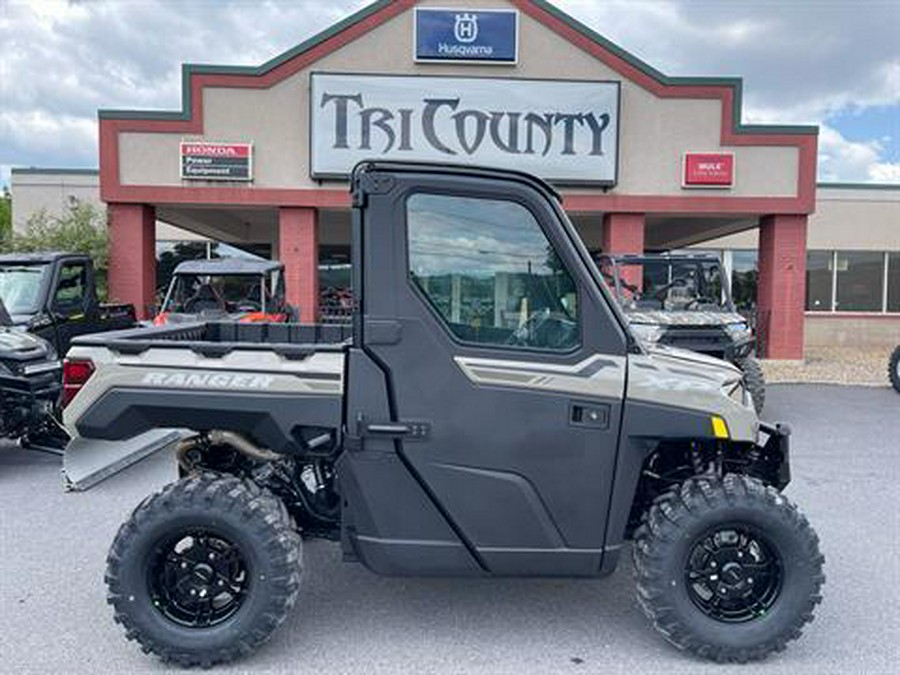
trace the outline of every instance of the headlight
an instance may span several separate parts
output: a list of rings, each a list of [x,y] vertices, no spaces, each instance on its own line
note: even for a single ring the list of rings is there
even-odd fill
[[[731,338],[735,340],[739,340],[752,337],[752,331],[749,327],[746,322],[739,322],[735,323],[726,324],[725,328]]]
[[[663,327],[657,325],[647,324],[638,324],[634,323],[630,325],[630,329],[637,338],[643,342],[648,343],[657,343],[661,337],[664,331]]]

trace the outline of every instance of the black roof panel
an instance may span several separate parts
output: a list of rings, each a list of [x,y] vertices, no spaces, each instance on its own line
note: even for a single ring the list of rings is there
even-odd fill
[[[246,259],[240,258],[219,258],[217,259],[209,259],[191,260],[180,263],[175,269],[174,274],[221,275],[262,275],[282,268],[283,264],[278,261]]]

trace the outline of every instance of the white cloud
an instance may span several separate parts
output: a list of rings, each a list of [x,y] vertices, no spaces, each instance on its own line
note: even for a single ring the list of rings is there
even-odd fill
[[[900,182],[900,163],[893,163],[882,161],[885,148],[881,139],[860,142],[848,140],[836,130],[826,125],[820,127],[819,144],[819,178],[824,181],[873,182]]]
[[[97,108],[178,109],[181,103],[181,63],[186,62],[259,65],[367,4],[366,0],[309,0],[246,2],[239,0],[169,2],[165,0],[66,2],[59,0],[0,0],[0,133],[0,165],[96,166],[96,112]],[[896,106],[900,118],[900,3],[895,0],[861,0],[854,2],[675,0],[555,0],[561,8],[668,75],[743,75],[745,122],[821,124],[838,111],[858,111],[874,105]],[[823,126],[823,174],[844,180],[893,179],[897,166],[886,159],[890,141],[850,142]]]
[[[896,183],[900,183],[900,162],[890,163],[876,162],[869,167],[868,173],[869,177],[873,182]]]

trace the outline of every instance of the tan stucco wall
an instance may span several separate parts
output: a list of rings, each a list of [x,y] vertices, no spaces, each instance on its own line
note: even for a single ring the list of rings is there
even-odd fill
[[[98,175],[53,170],[40,173],[22,173],[13,171],[11,185],[14,231],[18,233],[24,232],[29,219],[42,210],[52,217],[61,217],[74,203],[90,203],[105,213],[106,205],[100,200]],[[204,238],[193,233],[157,220],[156,229],[156,240],[203,240]]]
[[[733,151],[736,156],[736,185],[731,191],[704,190],[699,193],[738,196],[795,196],[799,157],[797,148],[767,147],[723,147],[719,145],[721,104],[714,100],[660,99],[631,82],[622,82],[618,193],[637,195],[682,195],[688,193],[679,186],[683,151]],[[308,174],[308,105],[309,70],[305,70],[267,90],[208,88],[204,91],[204,140],[254,142],[255,186],[271,188],[319,188]],[[551,79],[620,80],[619,74],[520,12],[520,39],[519,62],[516,66],[482,65],[415,64],[412,57],[413,11],[408,11],[315,63],[311,71],[511,77]],[[123,133],[120,137],[120,177],[122,184],[179,185],[178,134]],[[506,7],[507,2],[488,0],[426,0],[420,6]]]
[[[900,251],[900,186],[889,188],[865,188],[829,187],[821,186],[817,191],[816,212],[809,217],[807,248],[822,250],[851,250]],[[699,244],[698,248],[756,249],[758,241],[758,231],[754,229],[744,232]]]
[[[43,209],[49,216],[56,217],[64,215],[71,207],[78,203],[89,203],[101,209],[106,209],[99,197],[99,179],[97,175],[60,172],[22,173],[14,171],[11,176],[12,210],[13,228],[16,233],[23,233],[29,220]]]
[[[900,316],[880,317],[857,317],[818,315],[807,313],[805,319],[805,346],[847,346],[860,347],[893,348],[900,344]],[[888,364],[885,359],[885,369]]]

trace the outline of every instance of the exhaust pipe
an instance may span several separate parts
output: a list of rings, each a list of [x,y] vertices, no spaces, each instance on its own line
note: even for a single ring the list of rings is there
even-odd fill
[[[284,456],[257,445],[242,435],[231,431],[213,430],[203,434],[199,434],[180,441],[176,449],[176,456],[179,466],[186,471],[190,471],[194,469],[186,454],[199,446],[201,441],[205,440],[212,445],[226,445],[252,459],[262,462],[276,461]]]

